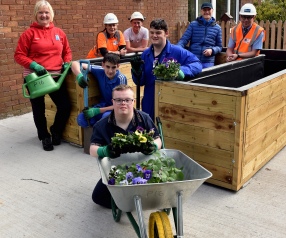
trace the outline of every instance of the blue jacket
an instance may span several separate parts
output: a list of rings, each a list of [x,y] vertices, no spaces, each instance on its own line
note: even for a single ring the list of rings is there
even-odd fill
[[[188,50],[195,54],[202,63],[214,63],[215,59],[215,55],[220,52],[221,52],[222,48],[222,36],[221,27],[215,22],[215,18],[212,17],[208,22],[201,16],[196,19],[196,20],[191,22],[183,35],[177,44],[178,45],[185,48],[189,41],[190,43],[190,47],[189,45]],[[212,54],[209,58],[203,55],[203,51],[210,48],[213,50]]]
[[[150,116],[154,121],[154,106],[155,82],[156,78],[153,74],[153,66],[154,58],[153,47],[152,45],[142,53],[141,57],[144,62],[142,69],[142,76],[140,80],[140,85],[144,86],[144,95],[142,99],[142,110],[150,115]],[[187,50],[183,49],[180,47],[172,44],[167,40],[166,46],[161,53],[158,62],[161,63],[164,58],[172,57],[177,60],[180,65],[180,69],[182,70],[186,77],[190,78],[195,76],[202,71],[202,66],[200,62],[196,56]],[[133,73],[132,77],[135,84],[138,85],[137,79]]]
[[[98,104],[94,105],[94,107],[99,107],[99,108],[111,106],[112,104],[112,92],[113,88],[121,84],[127,84],[127,79],[125,75],[123,75],[118,69],[113,79],[109,79],[106,75],[104,70],[101,66],[91,65],[89,71],[94,75],[98,82],[99,89],[101,94],[100,101]]]

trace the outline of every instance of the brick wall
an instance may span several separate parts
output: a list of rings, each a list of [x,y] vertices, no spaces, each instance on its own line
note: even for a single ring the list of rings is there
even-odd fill
[[[68,36],[69,41],[73,54],[73,60],[84,58],[89,50],[93,46],[96,33],[103,29],[103,18],[108,12],[112,12],[116,14],[119,20],[119,29],[123,31],[130,26],[128,18],[135,11],[140,11],[146,18],[144,25],[148,28],[151,21],[155,18],[163,18],[168,22],[170,38],[171,42],[175,43],[177,32],[176,24],[180,21],[187,21],[188,7],[188,0],[178,0],[174,1],[166,0],[124,0],[118,1],[104,0],[72,0],[68,1],[52,0],[50,2],[55,12],[54,22],[56,26],[62,28]],[[14,62],[14,53],[20,34],[27,29],[33,20],[32,14],[36,1],[26,0],[0,0],[0,83],[0,119],[29,112],[31,110],[29,100],[22,97],[22,86],[23,82],[22,75],[22,67]]]

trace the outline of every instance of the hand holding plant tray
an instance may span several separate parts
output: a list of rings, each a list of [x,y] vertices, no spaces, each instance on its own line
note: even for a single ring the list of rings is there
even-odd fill
[[[164,58],[162,62],[163,63],[158,63],[158,58],[155,58],[154,62],[153,63],[153,73],[156,77],[158,79],[167,81],[174,80],[178,77],[180,69],[180,65],[177,61],[177,60],[171,57],[167,58]]]
[[[157,150],[157,148],[154,142],[153,136],[155,132],[152,128],[149,132],[145,132],[147,131],[141,127],[137,127],[136,131],[134,132],[130,132],[129,131],[127,135],[120,133],[115,133],[115,136],[111,138],[111,142],[112,150],[116,151],[120,151],[121,154],[126,153],[141,152],[145,154],[150,154]]]
[[[153,154],[154,159],[147,160],[139,164],[132,163],[131,165],[124,164],[116,166],[112,166],[109,175],[108,180],[108,184],[113,185],[133,185],[151,183],[161,183],[179,181],[183,181],[184,177],[181,167],[181,169],[176,168],[174,159],[169,157],[163,156],[158,152]]]

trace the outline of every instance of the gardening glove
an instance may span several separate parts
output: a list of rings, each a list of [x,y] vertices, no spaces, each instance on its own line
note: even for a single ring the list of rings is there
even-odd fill
[[[185,77],[185,76],[182,70],[179,70],[179,72],[177,78],[178,81],[183,81]]]
[[[113,150],[112,145],[113,144],[108,144],[110,145],[104,146],[99,147],[97,151],[98,157],[104,158],[102,157],[116,158],[120,156],[121,152],[118,150]]]
[[[131,72],[138,78],[136,79],[140,79],[142,74],[142,67],[141,67],[144,63],[144,61],[140,58],[142,57],[138,55],[134,55],[136,56],[132,57],[130,62],[131,64]]]
[[[30,69],[34,70],[38,76],[41,76],[47,74],[47,71],[42,65],[38,64],[34,61],[30,64],[29,68],[30,66]]]
[[[88,86],[87,82],[85,80],[83,75],[81,74],[83,73],[79,73],[76,77],[76,79],[78,83],[78,85],[82,88],[84,88]]]
[[[150,155],[157,151],[158,149],[158,147],[156,143],[150,143],[150,145],[146,148],[141,151],[142,153],[146,155]]]
[[[62,68],[61,72],[64,72],[70,65],[70,63],[69,62],[65,62],[62,66]]]
[[[100,114],[100,108],[87,108],[89,109],[85,109],[83,112],[86,119],[89,119],[99,114]]]

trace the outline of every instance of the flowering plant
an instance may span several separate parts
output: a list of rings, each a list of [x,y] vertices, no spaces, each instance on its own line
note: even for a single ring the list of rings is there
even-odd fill
[[[145,152],[148,154],[148,150],[150,152],[155,150],[157,148],[155,148],[153,136],[155,132],[153,128],[148,132],[143,128],[138,126],[135,132],[130,132],[129,131],[127,135],[120,133],[115,133],[115,136],[111,138],[112,150],[116,151],[120,151],[120,153]]]
[[[167,58],[164,58],[161,64],[159,63],[158,65],[158,60],[156,57],[153,63],[153,74],[158,78],[156,79],[165,80],[173,80],[177,78],[180,69],[180,65],[177,61],[177,60],[171,57]]]
[[[131,185],[151,183],[158,183],[167,182],[180,181],[184,179],[184,176],[182,170],[175,167],[175,161],[173,158],[167,157],[162,156],[159,152],[152,154],[156,156],[156,158],[145,161],[139,164],[132,163],[132,164],[128,166],[124,164],[116,166],[113,165],[110,170],[108,180],[108,184],[113,185]]]

